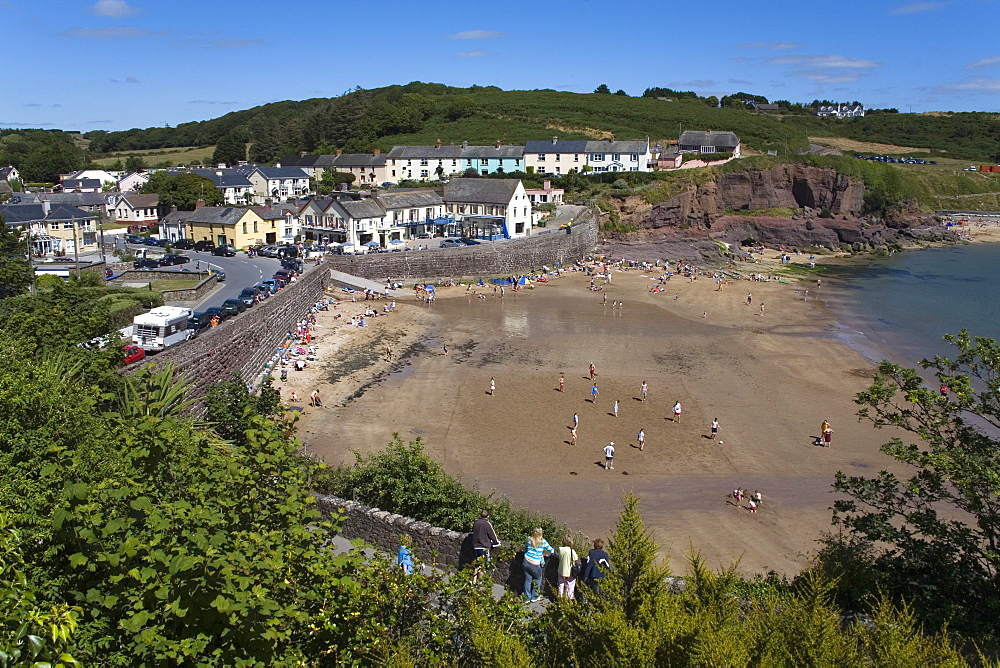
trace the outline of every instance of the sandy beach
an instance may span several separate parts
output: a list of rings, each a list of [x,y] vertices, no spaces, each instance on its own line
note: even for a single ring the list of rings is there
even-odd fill
[[[797,573],[817,548],[816,540],[830,525],[834,473],[872,474],[895,463],[877,450],[891,435],[858,421],[853,396],[870,382],[873,366],[839,340],[815,282],[733,281],[720,288],[713,279],[672,277],[658,294],[649,292],[661,272],[634,270],[611,272],[611,282],[595,293],[583,272],[570,272],[500,298],[491,288],[479,289],[485,300],[459,286],[439,289],[435,303],[403,297],[390,314],[368,319],[364,328],[345,323],[369,307],[382,314],[382,303],[331,291],[340,301],[336,309],[319,313],[315,337],[319,360],[279,384],[286,400],[293,389],[303,400],[299,436],[309,452],[332,464],[354,461],[351,451],[380,450],[396,431],[406,440],[421,437],[428,452],[468,484],[507,495],[516,503],[547,513],[590,537],[605,536],[617,518],[622,492],[634,489],[653,534],[678,572],[692,546],[717,567],[739,560],[743,573]],[[755,515],[731,501],[735,487],[761,491],[765,503]],[[813,446],[823,419],[835,429],[831,448]],[[615,441],[614,471],[603,468],[603,447]],[[599,397],[592,403],[588,366],[595,364]],[[745,266],[767,273],[779,254],[768,250],[766,264]],[[325,407],[308,407],[308,393],[318,388]],[[578,443],[572,446],[569,432],[574,413],[579,416]],[[680,421],[673,420],[672,407],[678,400],[684,409]],[[714,418],[722,425],[716,440],[708,435]],[[645,449],[637,450],[638,430],[645,431]],[[649,387],[647,401],[639,401],[642,382]],[[386,359],[386,343],[393,347],[393,360]]]

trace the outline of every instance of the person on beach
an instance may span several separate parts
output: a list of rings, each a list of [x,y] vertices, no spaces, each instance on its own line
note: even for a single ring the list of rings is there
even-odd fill
[[[579,571],[579,557],[572,546],[572,539],[568,536],[563,539],[563,543],[558,552],[559,557],[558,576],[558,596],[564,599],[573,600],[575,596],[576,575],[574,571]]]
[[[640,387],[640,402],[645,402],[648,391],[648,386],[646,381],[644,380]]]
[[[495,380],[492,376],[491,379],[489,388],[489,392],[490,396],[494,396],[496,387]]]
[[[762,302],[760,305],[760,316],[764,316],[764,305]]]
[[[821,423],[820,432],[820,436],[814,441],[814,445],[820,445],[823,440],[823,435],[826,430],[830,428],[830,424],[826,419]]]
[[[618,419],[619,405],[619,401],[617,400],[616,399],[613,405],[613,416]]]
[[[762,504],[762,497],[761,493],[757,490],[756,489],[751,498],[755,502],[758,507]]]
[[[392,360],[392,354],[393,352],[392,347],[390,343],[386,343],[386,360],[389,362],[393,361]]]
[[[738,486],[732,494],[737,506],[741,503],[743,496],[743,491]]]
[[[746,508],[749,512],[755,514],[757,511],[757,504],[751,497],[748,501]]]
[[[411,574],[413,567],[413,562],[411,546],[411,539],[409,535],[403,534],[400,537],[400,543],[397,555],[397,565],[403,572],[405,576]]]
[[[748,293],[747,298],[747,306],[752,305],[752,293]]]
[[[615,449],[613,441],[609,443],[609,445],[604,447],[605,459],[605,464],[604,466],[606,470],[614,470],[613,463]]]
[[[310,395],[310,405],[317,407],[322,407],[322,402],[319,395],[318,389],[314,389]]]
[[[637,435],[637,440],[640,452],[644,450],[645,438],[645,433],[643,429],[640,429]]]
[[[593,384],[591,392],[592,396],[592,403],[596,404],[596,400],[599,394],[599,392],[597,384]]]
[[[601,595],[600,585],[600,581],[605,575],[604,570],[610,569],[610,558],[608,554],[604,549],[604,541],[600,538],[596,538],[593,543],[593,548],[589,550],[586,564],[584,568],[581,576],[584,583],[589,588],[597,595]]]
[[[711,435],[713,440],[717,438],[720,425],[718,419],[714,418],[711,424]]]
[[[559,391],[562,392],[564,391],[564,387],[565,383],[564,379],[564,375],[561,374],[559,378]]]
[[[577,429],[578,428],[575,427],[571,428],[571,445],[576,446],[577,444]]]
[[[678,401],[673,405],[674,422],[679,423],[681,416],[682,412],[682,408],[681,403]]]
[[[523,570],[525,578],[524,593],[528,604],[539,600],[542,581],[542,570],[544,563],[545,552],[553,553],[555,549],[544,539],[542,528],[536,527],[526,541],[523,562]]]
[[[579,421],[578,413],[574,413],[572,420],[573,422],[573,428],[576,429],[578,425]]]
[[[823,431],[822,438],[823,436],[823,442],[825,447],[830,447],[832,438],[833,430],[828,425]]]
[[[596,374],[596,368],[595,366],[592,362],[589,367],[589,371],[590,379],[592,380],[595,378]]]

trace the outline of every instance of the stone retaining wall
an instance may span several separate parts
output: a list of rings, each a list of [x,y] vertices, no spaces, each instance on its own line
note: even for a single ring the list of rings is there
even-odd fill
[[[277,347],[284,341],[286,332],[309,312],[310,307],[318,301],[329,284],[329,272],[320,269],[306,272],[299,280],[238,316],[224,321],[216,327],[205,330],[196,338],[148,357],[149,362],[156,364],[172,363],[177,370],[185,374],[192,387],[191,396],[202,397],[211,384],[237,373],[248,383],[258,383],[265,366],[271,359]]]
[[[166,290],[161,291],[165,302],[176,302],[187,301],[196,302],[201,300],[205,295],[214,290],[218,282],[215,274],[211,274],[204,277],[195,287],[186,289]],[[203,272],[195,276],[203,275],[207,272]]]
[[[595,209],[591,209],[584,213],[572,227],[548,230],[523,238],[462,248],[396,252],[362,255],[332,256],[325,262],[333,269],[383,283],[387,277],[405,279],[428,280],[447,277],[456,278],[467,276],[516,275],[541,268],[544,264],[552,268],[558,264],[567,265],[593,252],[597,243],[599,216]]]

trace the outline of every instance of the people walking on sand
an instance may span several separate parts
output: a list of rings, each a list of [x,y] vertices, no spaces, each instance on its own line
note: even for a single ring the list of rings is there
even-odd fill
[[[575,427],[571,428],[571,445],[576,446],[577,444],[577,429],[578,428]]]
[[[564,375],[561,374],[558,381],[559,385],[559,391],[562,392],[564,391],[565,382],[564,379]]]
[[[589,371],[590,379],[592,380],[595,378],[596,374],[596,368],[595,366],[592,362],[589,367]]]
[[[613,464],[613,460],[615,451],[615,445],[613,441],[608,445],[604,447],[605,461],[604,466],[606,470],[614,470]]]
[[[310,395],[310,405],[317,407],[322,407],[322,402],[319,395],[318,389],[314,389]]]
[[[830,447],[831,445],[833,431],[831,427],[827,426],[823,431],[822,435],[823,441],[825,447]]]
[[[496,387],[495,378],[491,377],[489,388],[489,392],[490,396],[494,396]]]
[[[757,504],[751,497],[748,501],[746,508],[749,512],[755,514],[757,511]]]
[[[572,539],[568,536],[563,539],[563,543],[558,552],[559,557],[558,574],[558,596],[564,599],[571,600],[575,599],[575,588],[577,576],[574,572],[574,566],[578,566],[579,557],[573,548]]]
[[[644,451],[645,437],[645,433],[643,429],[640,429],[637,435],[637,441],[640,451]]]
[[[591,393],[592,397],[592,403],[596,404],[596,400],[599,394],[599,392],[597,384],[595,383],[592,387]]]
[[[554,553],[555,549],[544,539],[542,528],[536,527],[526,541],[523,562],[523,571],[525,576],[524,593],[528,604],[539,600],[541,592],[542,577],[545,553]]]
[[[752,293],[748,293],[747,298],[747,305],[752,305]]]
[[[704,311],[703,314],[703,319],[706,318],[707,318],[707,311]]]
[[[713,441],[717,437],[720,425],[718,419],[714,418],[711,424],[711,434]]]
[[[648,386],[646,381],[644,380],[640,387],[640,402],[644,402],[646,399],[648,391]]]
[[[619,406],[619,401],[615,400],[612,411],[615,418],[618,418]]]
[[[762,302],[760,305],[760,316],[764,316],[764,305]]]
[[[674,421],[678,424],[680,421],[682,412],[682,408],[681,404],[678,400],[673,407]]]
[[[606,305],[607,303],[607,295],[605,292],[602,297],[602,305]]]

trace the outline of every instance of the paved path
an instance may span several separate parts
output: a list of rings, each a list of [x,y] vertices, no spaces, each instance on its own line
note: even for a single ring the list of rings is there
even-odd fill
[[[330,270],[331,280],[332,284],[341,287],[349,287],[358,290],[370,289],[375,291],[379,294],[383,294],[385,290],[385,285],[378,282],[356,276],[337,270]],[[391,297],[401,298],[407,296],[407,292],[403,290],[388,290]]]

